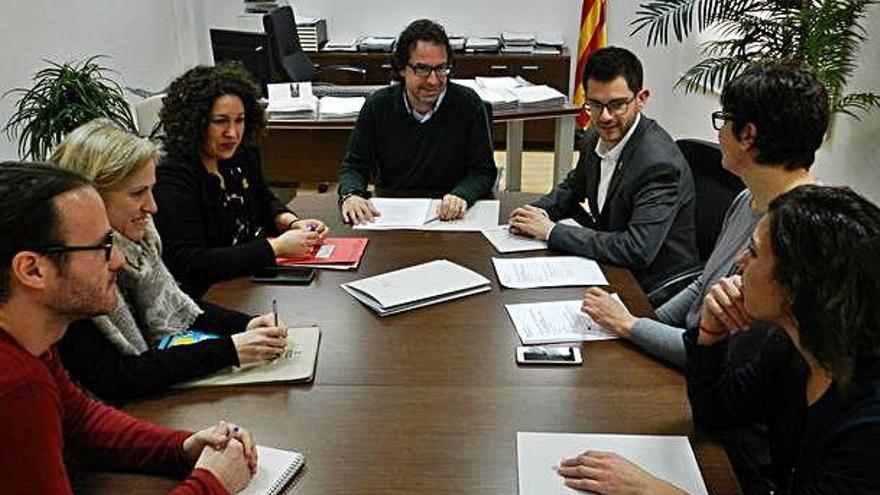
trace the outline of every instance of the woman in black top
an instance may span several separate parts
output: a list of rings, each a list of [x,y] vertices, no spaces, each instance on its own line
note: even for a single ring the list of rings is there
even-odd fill
[[[775,494],[880,494],[880,306],[875,302],[880,289],[880,209],[849,189],[803,185],[775,199],[754,232],[749,248],[740,256],[742,278],[723,279],[707,294],[699,327],[685,333],[688,391],[696,425],[703,430],[719,431],[761,421],[768,425]],[[570,487],[606,494],[633,493],[682,493],[678,488],[653,476],[617,455],[599,452],[588,452],[563,462],[558,470]],[[728,367],[726,346],[730,330],[744,315],[775,324],[783,330],[766,341],[761,353],[752,363],[738,367]]]
[[[57,346],[65,366],[82,385],[106,401],[135,398],[163,391],[172,385],[232,366],[262,362],[278,356],[286,347],[286,330],[275,322],[272,314],[254,317],[201,301],[194,301],[180,290],[161,260],[162,244],[150,217],[157,211],[152,195],[158,151],[156,144],[128,133],[106,119],[97,119],[76,129],[66,137],[52,155],[51,161],[59,166],[79,173],[89,179],[102,196],[113,231],[113,244],[124,255],[126,263],[117,274],[117,305],[109,314],[73,323]],[[216,338],[163,350],[155,348],[162,338],[191,329],[214,334]]]
[[[197,66],[171,83],[159,116],[166,136],[164,143],[166,154],[159,164],[155,192],[159,210],[154,220],[165,244],[163,258],[186,292],[198,298],[214,283],[250,274],[261,268],[274,265],[276,256],[297,256],[307,253],[327,235],[328,229],[322,221],[310,219],[300,219],[275,197],[266,184],[261,173],[258,151],[254,148],[264,127],[264,111],[257,101],[258,91],[241,65],[228,64],[215,67]]]

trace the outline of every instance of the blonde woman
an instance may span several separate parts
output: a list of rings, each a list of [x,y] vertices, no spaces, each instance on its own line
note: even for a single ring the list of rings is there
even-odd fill
[[[68,135],[54,152],[49,161],[63,168],[77,172],[90,180],[102,196],[113,231],[114,243],[124,255],[126,263],[117,276],[117,306],[108,315],[74,323],[59,344],[62,360],[69,371],[84,387],[103,398],[111,400],[134,398],[162,391],[172,385],[228,367],[268,360],[280,354],[286,346],[286,329],[282,326],[276,326],[270,314],[254,317],[206,303],[194,301],[180,290],[161,259],[161,241],[151,219],[157,208],[152,192],[159,149],[156,144],[128,133],[106,119],[97,119],[76,129]],[[157,350],[156,345],[164,336],[195,329],[217,336],[194,344]]]

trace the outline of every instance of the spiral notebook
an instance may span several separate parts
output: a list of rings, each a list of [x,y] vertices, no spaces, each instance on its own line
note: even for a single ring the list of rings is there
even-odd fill
[[[263,446],[257,446],[258,464],[258,471],[244,490],[238,493],[242,495],[281,495],[287,486],[305,462],[304,456],[300,453]]]

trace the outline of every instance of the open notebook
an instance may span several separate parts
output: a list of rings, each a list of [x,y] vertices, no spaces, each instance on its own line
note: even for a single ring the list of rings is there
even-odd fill
[[[465,231],[478,232],[485,228],[492,228],[497,226],[499,217],[500,205],[499,200],[484,200],[478,201],[468,209],[463,219],[447,221],[440,221],[437,216],[437,208],[442,200],[426,198],[388,198],[376,197],[371,199],[372,203],[381,214],[371,222],[353,227],[357,230],[397,230]]]
[[[282,356],[268,363],[263,364],[228,368],[203,378],[177,385],[177,388],[187,388],[285,382],[290,383],[311,381],[314,376],[320,338],[320,328],[316,326],[288,328],[288,346]]]
[[[687,436],[662,436],[517,432],[517,446],[519,495],[573,495],[580,492],[564,486],[562,477],[557,474],[554,467],[558,465],[561,459],[574,457],[588,450],[597,450],[617,453],[654,475],[669,482],[691,495],[707,495],[708,493]]]
[[[304,456],[300,453],[263,446],[257,446],[258,464],[258,471],[240,495],[281,495],[287,486],[305,462]]]

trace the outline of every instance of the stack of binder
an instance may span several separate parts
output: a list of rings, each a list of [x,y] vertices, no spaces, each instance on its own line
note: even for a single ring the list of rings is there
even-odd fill
[[[328,41],[326,20],[322,18],[307,18],[297,23],[297,33],[303,50],[307,52],[318,52]]]

